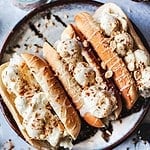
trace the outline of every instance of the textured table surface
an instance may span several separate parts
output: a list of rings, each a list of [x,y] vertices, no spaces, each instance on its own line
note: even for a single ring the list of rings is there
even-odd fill
[[[131,20],[135,23],[142,33],[146,39],[148,43],[149,47],[150,45],[150,3],[139,3],[133,2],[130,0],[119,0],[121,1],[115,0],[99,0],[97,1],[104,2],[114,2],[118,4],[127,14]],[[0,50],[1,48],[3,43],[11,30],[19,20],[23,18],[28,12],[20,9],[12,5],[11,0],[0,0]],[[32,148],[24,142],[21,138],[17,136],[15,132],[10,128],[3,115],[1,111],[0,112],[0,150],[5,148],[4,147],[9,150],[9,146],[15,146],[14,149],[17,150],[30,149],[28,148]],[[145,150],[149,150],[150,148],[150,144],[141,140],[136,145],[133,143],[133,139],[136,138],[136,133],[132,135],[125,141],[114,149],[118,150],[131,149],[141,150],[141,149]],[[142,123],[150,123],[150,109],[149,111]]]

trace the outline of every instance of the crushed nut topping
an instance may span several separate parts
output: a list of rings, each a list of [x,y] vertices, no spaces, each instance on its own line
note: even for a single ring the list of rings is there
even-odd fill
[[[106,79],[111,78],[113,75],[113,71],[109,70],[107,72],[106,70],[105,77]]]

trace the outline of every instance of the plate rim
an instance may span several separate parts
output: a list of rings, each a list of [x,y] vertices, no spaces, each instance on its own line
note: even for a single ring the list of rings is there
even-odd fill
[[[64,4],[64,5],[69,5],[69,4],[76,4],[76,3],[89,4],[89,5],[94,5],[94,6],[97,6],[97,7],[104,4],[103,3],[97,1],[94,1],[92,0],[76,0],[75,2],[74,0],[61,0],[61,1],[54,1],[54,2],[52,2],[42,5],[42,6],[38,7],[30,11],[27,15],[25,15],[22,19],[18,21],[10,31],[8,34],[7,37],[6,36],[2,43],[1,51],[0,51],[0,60],[2,59],[3,56],[3,54],[5,50],[9,43],[12,37],[15,36],[15,33],[16,33],[18,28],[20,28],[20,26],[22,26],[23,24],[26,24],[26,23],[31,18],[38,14],[36,13],[43,12],[44,10],[46,11],[46,9],[49,9],[57,6],[61,6],[61,4]],[[121,138],[112,144],[108,146],[106,146],[106,148],[104,148],[105,150],[114,148],[119,145],[123,142],[132,134],[137,130],[141,123],[141,124],[150,107],[150,102],[149,101],[147,106],[143,108],[144,109],[141,116],[141,115],[133,127]],[[2,98],[1,98],[1,95],[0,95],[0,109],[2,111],[2,113],[4,116],[5,119],[7,120],[7,122],[9,125],[15,131],[16,134],[18,134],[26,142],[25,139],[22,137],[22,135],[20,135],[20,133],[16,132],[16,131],[12,124],[11,121],[10,121],[11,119],[8,118],[6,114],[5,110],[4,111],[3,104],[5,104]],[[147,41],[145,41],[145,38],[144,38],[144,42],[143,42],[143,38],[141,38],[141,36],[144,37],[143,35],[137,27],[135,24],[134,29],[136,28],[136,30],[138,30],[139,33],[138,34],[140,38],[142,39],[142,42],[144,43],[145,46],[145,43],[144,42],[146,42],[146,45],[147,45]],[[1,65],[1,61],[0,61],[0,65]],[[6,108],[8,109],[6,105]],[[132,22],[132,24],[134,23]],[[146,46],[147,49],[147,46]]]
[[[46,9],[54,7],[59,6],[62,4],[69,5],[67,4],[81,3],[94,5],[96,6],[104,4],[104,3],[92,0],[75,0],[77,1],[71,0],[63,0],[59,1],[55,1],[48,3],[42,5],[32,10],[26,14],[23,18],[18,21],[6,36],[2,42],[2,46],[0,48],[0,61],[2,59],[4,51],[8,44],[11,38],[15,33],[19,26],[20,26],[26,22],[29,20],[27,19],[29,19],[35,15],[39,12],[45,11],[43,10]],[[1,65],[1,61],[0,62],[0,66]]]

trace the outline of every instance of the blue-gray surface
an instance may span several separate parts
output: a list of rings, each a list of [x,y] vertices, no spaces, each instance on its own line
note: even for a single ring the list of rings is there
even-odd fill
[[[146,39],[148,43],[149,47],[150,45],[150,3],[140,3],[134,2],[130,0],[98,0],[96,1],[105,2],[114,2],[120,6],[125,11],[128,16],[136,25],[140,30]],[[8,34],[17,22],[28,13],[28,12],[21,10],[17,8],[12,5],[11,0],[0,0],[0,49],[1,47],[3,42],[7,36]],[[5,143],[11,138],[15,143],[19,142],[19,145],[23,147],[24,146],[24,142],[19,138],[16,135],[11,129],[6,122],[0,110],[0,148],[1,150],[1,145]],[[129,138],[123,143],[114,149],[119,150],[123,150],[128,148],[131,149],[135,149],[139,150],[143,149],[146,150],[150,149],[150,147],[149,143],[146,143],[146,144],[142,141],[141,141],[136,144],[136,149],[132,139],[135,138],[136,140],[136,138],[135,134]],[[150,123],[150,110],[143,122],[145,122]]]

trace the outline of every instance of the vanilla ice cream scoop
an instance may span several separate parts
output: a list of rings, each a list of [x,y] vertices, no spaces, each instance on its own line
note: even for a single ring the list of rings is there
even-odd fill
[[[130,71],[134,71],[135,69],[135,63],[136,59],[135,61],[135,56],[133,52],[129,51],[131,52],[127,52],[126,57],[125,55],[124,59],[127,65],[127,67],[129,70]]]
[[[100,26],[104,31],[107,36],[111,36],[113,32],[120,31],[127,31],[127,27],[128,27],[126,18],[123,17],[118,14],[115,14],[115,13],[110,10],[112,9],[105,9],[101,10],[97,10],[93,17],[97,20],[96,21],[100,23]]]
[[[139,89],[142,96],[145,97],[150,97],[150,66],[146,67],[141,73],[141,76]]]
[[[136,63],[137,67],[142,66],[144,67],[150,65],[150,57],[148,53],[142,50],[138,49],[134,51],[134,54],[136,59]]]
[[[89,112],[96,117],[100,118],[104,118],[109,116],[113,111],[117,109],[117,102],[116,98],[112,94],[107,91],[101,89],[97,86],[91,86],[88,88],[83,90],[82,93],[82,97],[84,100],[84,104],[80,111],[83,116],[86,112]]]
[[[63,135],[64,128],[60,129],[61,125],[63,127],[62,123],[59,120],[56,115],[54,116],[51,112],[51,107],[48,101],[48,99],[44,92],[38,92],[40,93],[35,93],[35,94],[30,100],[28,104],[24,102],[28,100],[25,99],[22,99],[22,97],[17,97],[15,100],[15,105],[18,111],[22,116],[24,118],[23,121],[24,127],[25,127],[27,132],[30,137],[39,140],[48,140],[52,146],[56,146]],[[55,140],[49,140],[52,135]],[[55,132],[55,134],[52,133]],[[22,107],[21,105],[22,102]]]
[[[77,62],[82,60],[81,50],[81,46],[80,45],[76,39],[65,39],[67,40],[62,40],[57,42],[57,45],[56,49],[60,56],[64,59],[67,64],[68,62],[69,68],[69,70],[75,67]]]
[[[116,50],[119,55],[124,56],[125,56],[127,51],[130,49],[132,50],[133,49],[133,45],[134,43],[132,38],[131,35],[126,32],[125,33],[121,33],[116,35],[114,38],[114,40],[116,44]]]
[[[146,51],[138,49],[132,52],[132,51],[127,52],[126,56],[124,58],[125,61],[129,70],[130,71],[134,71],[134,77],[137,82],[138,87],[140,92],[143,97],[150,97],[150,59],[149,55]]]
[[[5,85],[6,86],[7,86],[9,91],[11,92],[14,91],[16,95],[19,92],[20,88],[20,82],[22,82],[22,78],[19,75],[18,65],[23,64],[23,60],[19,55],[15,54],[15,56],[14,54],[12,59],[11,57],[8,67],[3,70],[2,75],[3,82]]]
[[[74,75],[75,79],[82,87],[89,86],[95,83],[95,79],[96,75],[93,69],[90,67],[89,66],[87,63],[83,62],[78,62],[80,63],[77,63],[76,67],[75,67],[73,75]]]
[[[59,44],[57,46],[57,50],[61,57],[70,57],[74,55],[80,54],[80,47],[78,43],[75,39],[67,39],[65,40],[60,41],[56,44]]]
[[[14,91],[16,94],[19,90],[19,86],[17,81],[21,79],[20,78],[18,75],[18,70],[16,66],[13,66],[9,67],[9,66],[3,70],[2,74],[3,82],[5,85],[6,86],[8,86],[8,89],[10,92],[14,90]]]
[[[110,36],[111,35],[113,31],[117,31],[119,27],[120,23],[119,25],[119,20],[113,16],[107,13],[101,13],[103,14],[98,17],[95,17],[96,19],[100,24],[101,29],[102,29],[107,36]]]

